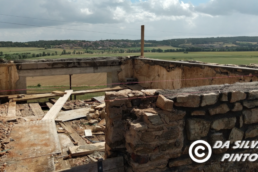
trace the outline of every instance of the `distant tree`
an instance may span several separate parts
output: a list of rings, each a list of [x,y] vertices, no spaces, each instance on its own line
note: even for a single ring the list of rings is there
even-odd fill
[[[73,53],[74,54],[77,52],[74,50]]]
[[[57,55],[57,51],[55,51],[55,55]]]
[[[47,55],[50,56],[50,53],[48,51]]]
[[[41,84],[39,83],[36,85],[39,87],[41,87]]]
[[[1,56],[3,56],[3,52],[1,50],[0,55]]]
[[[50,55],[54,56],[56,54],[53,53]]]
[[[46,54],[47,53],[43,52],[42,56],[46,56]]]

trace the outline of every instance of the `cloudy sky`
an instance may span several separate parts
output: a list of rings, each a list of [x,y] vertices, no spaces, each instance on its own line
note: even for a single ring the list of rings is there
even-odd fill
[[[86,40],[121,39],[140,39],[140,26],[145,24],[145,40],[159,40],[177,38],[202,37],[242,36],[258,36],[258,9],[258,0],[10,0],[0,0],[0,41],[25,41],[44,40],[67,39]]]

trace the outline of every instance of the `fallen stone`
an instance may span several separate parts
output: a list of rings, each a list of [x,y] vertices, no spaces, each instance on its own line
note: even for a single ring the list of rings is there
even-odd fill
[[[171,111],[173,110],[173,106],[174,102],[173,101],[168,99],[162,95],[159,95],[157,100],[156,102],[156,106],[162,109],[167,111]]]
[[[256,109],[246,110],[243,111],[244,120],[244,124],[250,124],[257,123],[258,121],[258,114],[257,116],[258,112],[258,108],[254,108]]]
[[[245,135],[245,139],[249,138],[253,138],[257,136],[258,136],[258,126],[254,126],[250,127],[246,130]]]
[[[187,122],[186,129],[187,127],[187,136],[189,140],[196,140],[201,138],[202,137],[208,136],[207,135],[209,131],[211,122],[201,119],[193,118],[192,119],[188,119]]]
[[[246,99],[246,94],[244,92],[240,91],[233,91],[231,94],[231,100],[230,101],[231,103]]]
[[[98,123],[98,120],[88,120],[90,121],[87,123],[92,124]]]
[[[253,90],[249,92],[249,96],[248,99],[253,100],[254,99],[258,99],[258,90]]]
[[[147,129],[147,125],[145,123],[141,122],[138,122],[134,123],[136,122],[132,122],[131,121],[130,126],[133,130],[140,131],[142,131]]]
[[[94,113],[89,113],[89,115],[87,117],[88,120],[94,119],[98,119],[99,116]]]
[[[100,117],[101,119],[105,119],[106,114],[105,110],[101,110],[103,111],[100,111]]]
[[[256,101],[244,101],[243,103],[244,107],[249,108],[253,108],[257,106],[258,106],[258,100],[254,100]]]
[[[178,110],[174,110],[171,112],[161,110],[157,110],[158,114],[167,121],[168,118],[169,120],[169,122],[177,121],[183,119],[185,117],[186,113],[185,111]]]
[[[192,160],[189,158],[181,160],[170,160],[169,162],[169,166],[170,168],[174,167],[185,166],[183,165],[188,165],[192,164]]]
[[[243,109],[243,105],[242,107],[241,103],[235,103],[234,108],[232,110],[233,112],[238,111],[242,111]]]
[[[94,113],[95,111],[95,109],[90,109],[89,111],[90,113]]]
[[[100,113],[99,110],[97,110],[96,109],[95,114],[98,118],[100,117]]]
[[[210,135],[210,140],[209,140],[212,148],[216,142],[217,141],[222,141],[224,144],[225,140],[225,137],[224,139],[223,133],[214,133]],[[225,148],[221,149],[213,149],[212,152],[216,154],[219,154],[224,153],[228,150]]]
[[[231,130],[229,137],[230,142],[233,143],[234,143],[234,142],[239,140],[239,141],[243,139],[244,133],[243,131],[235,127]]]
[[[157,114],[155,114],[146,112],[144,113],[145,117],[146,118],[144,118],[146,123],[151,123],[153,125],[158,125],[163,124],[162,120],[161,120],[159,115]]]
[[[157,90],[158,89],[147,89],[145,90],[141,90],[141,92],[145,93],[146,96],[151,96],[155,95],[155,94]]]
[[[195,111],[190,114],[193,116],[204,116],[206,112],[204,111]]]
[[[218,98],[219,94],[215,93],[210,93],[208,94],[203,94],[201,106],[203,107],[204,106],[211,105],[215,104],[218,100]]]
[[[223,93],[222,94],[221,101],[226,102],[228,101],[228,94],[229,93],[225,92]]]
[[[218,106],[219,107],[209,109],[210,116],[211,115],[222,114],[226,113],[230,110],[227,104],[222,104]]]
[[[176,101],[175,106],[184,107],[199,107],[200,105],[200,95],[181,95],[177,97],[177,103]]]
[[[231,129],[235,127],[236,119],[237,118],[233,117],[231,118],[224,118],[213,121],[212,126],[211,124],[211,128],[216,130],[218,131],[222,129]]]
[[[92,130],[92,132],[98,132],[106,130],[105,129],[105,127],[103,126],[94,126]]]

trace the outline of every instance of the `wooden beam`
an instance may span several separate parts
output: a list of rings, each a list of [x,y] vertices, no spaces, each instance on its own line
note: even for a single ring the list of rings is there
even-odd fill
[[[87,117],[88,113],[89,115],[90,108],[81,108],[83,109],[78,109],[66,111],[59,112],[57,118],[54,120],[59,121],[67,121],[76,119],[80,118]]]
[[[141,28],[141,57],[144,57],[144,25],[142,25]]]
[[[119,156],[121,157],[110,158],[102,161],[103,167],[103,172],[124,172],[124,161],[123,157]],[[91,163],[75,167],[71,169],[62,172],[94,172],[98,172],[98,164],[97,162],[95,163]]]
[[[87,155],[94,153],[94,151],[105,151],[105,142],[99,142],[101,143],[90,144],[78,146],[69,147],[69,150],[73,158],[74,157],[80,156]]]
[[[74,141],[78,143],[78,145],[86,145],[86,143],[79,135],[71,126],[69,122],[64,122],[66,123],[60,123],[63,128],[67,131],[68,131],[69,135],[71,136]]]
[[[48,112],[44,117],[42,120],[54,119],[52,120],[54,120],[60,111],[67,100],[70,96],[72,94],[73,90],[68,90],[64,92],[68,93],[66,94],[62,97],[58,99],[58,100],[54,105]]]
[[[45,114],[38,103],[30,103],[29,105],[33,112],[35,116],[44,116]]]
[[[48,98],[52,97],[61,96],[59,95],[50,93],[46,93],[44,94],[37,94],[25,95],[24,97],[20,98],[13,98],[12,100],[17,102],[20,101],[24,101],[43,98]],[[124,87],[118,86],[117,87],[111,88],[98,89],[86,90],[79,91],[75,91],[70,95],[82,95],[92,93],[100,92],[113,91],[117,91],[125,89]],[[8,97],[8,95],[5,96]]]

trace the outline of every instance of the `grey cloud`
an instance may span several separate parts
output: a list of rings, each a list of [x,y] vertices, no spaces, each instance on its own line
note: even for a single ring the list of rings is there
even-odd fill
[[[195,10],[198,12],[200,12],[212,15],[229,15],[235,13],[249,14],[254,15],[258,15],[258,9],[257,11],[258,1],[256,0],[211,0],[211,1],[205,4],[201,4],[201,5],[196,7]]]

